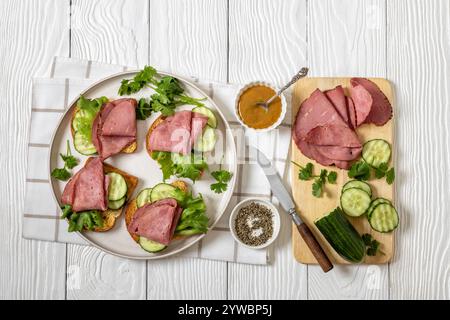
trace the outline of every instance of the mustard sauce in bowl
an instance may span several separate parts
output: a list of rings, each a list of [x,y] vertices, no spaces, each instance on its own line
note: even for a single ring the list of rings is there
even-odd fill
[[[239,120],[247,127],[261,131],[265,131],[274,128],[280,123],[285,112],[285,98],[276,97],[273,102],[270,103],[268,110],[261,106],[257,105],[258,102],[264,102],[270,99],[276,93],[275,89],[262,83],[255,83],[254,85],[250,85],[244,88],[243,89],[238,97],[236,111]]]

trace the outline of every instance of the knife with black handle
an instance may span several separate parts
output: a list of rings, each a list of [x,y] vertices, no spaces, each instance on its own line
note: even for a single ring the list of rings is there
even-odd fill
[[[309,228],[301,219],[297,213],[295,207],[295,205],[290,195],[269,159],[259,150],[253,147],[248,147],[256,152],[256,160],[263,170],[270,184],[273,193],[277,198],[283,208],[291,217],[297,227],[298,231],[325,273],[333,269],[333,265]]]

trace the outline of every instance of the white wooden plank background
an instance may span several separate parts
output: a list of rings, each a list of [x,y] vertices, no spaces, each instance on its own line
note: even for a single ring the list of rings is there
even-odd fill
[[[450,226],[450,191],[447,182],[450,171],[450,3],[446,0],[425,1],[421,0],[344,0],[218,0],[100,0],[1,0],[0,5],[0,94],[5,100],[0,119],[1,194],[5,197],[0,203],[0,298],[109,299],[123,298],[138,299],[226,299],[285,299],[398,299],[407,298],[450,299],[450,242],[446,233]],[[283,219],[283,231],[274,248],[274,263],[269,266],[249,266],[223,262],[176,258],[155,262],[137,262],[113,257],[93,248],[25,240],[21,239],[21,223],[26,167],[26,144],[32,76],[44,74],[55,54],[129,65],[149,64],[174,73],[237,83],[260,79],[280,85],[301,66],[309,65],[314,76],[341,76],[350,75],[387,77],[395,84],[397,103],[397,203],[402,223],[396,238],[397,254],[391,265],[337,267],[326,276],[316,267],[297,264],[291,254],[289,220]]]

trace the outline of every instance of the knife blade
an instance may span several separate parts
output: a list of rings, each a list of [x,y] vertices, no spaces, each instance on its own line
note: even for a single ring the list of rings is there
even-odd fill
[[[310,229],[301,219],[297,213],[295,204],[290,194],[284,185],[280,177],[271,162],[266,156],[265,154],[255,147],[249,146],[249,150],[254,152],[256,156],[256,160],[264,172],[269,182],[273,193],[280,203],[283,209],[289,214],[296,225],[297,229],[307,245],[322,268],[325,273],[329,271],[334,267]]]

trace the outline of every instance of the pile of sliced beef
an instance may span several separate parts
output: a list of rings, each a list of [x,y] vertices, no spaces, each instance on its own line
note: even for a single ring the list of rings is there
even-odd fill
[[[128,231],[132,234],[138,235],[165,245],[168,245],[172,239],[177,224],[183,210],[178,204],[176,200],[172,198],[167,198],[152,203],[148,203],[138,209],[135,213],[128,227]]]
[[[180,111],[168,117],[161,123],[153,129],[148,140],[148,151],[163,151],[176,153],[180,153],[186,155],[190,153],[194,144],[198,137],[202,134],[203,130],[207,123],[208,117],[198,113],[190,111]]]
[[[372,123],[379,126],[383,125],[392,118],[392,108],[387,98],[375,83],[367,79],[361,78],[351,78],[350,96],[346,96],[342,86],[323,92],[317,89],[301,105],[293,127],[293,137],[296,144],[305,156],[325,166],[335,165],[343,169],[348,169],[352,161],[359,157],[363,147],[354,129],[365,123]]]
[[[99,155],[103,160],[107,158],[122,151],[122,150],[136,141],[136,115],[135,111],[137,103],[136,99],[125,98],[109,102],[105,105],[97,115],[93,123],[92,130],[92,141]]]
[[[76,173],[66,185],[62,195],[61,202],[64,204],[71,205],[74,212],[77,212],[89,210],[96,210],[105,211],[107,208],[107,195],[109,183],[109,179],[107,175],[104,174],[102,161],[99,157],[88,159],[85,166]]]

